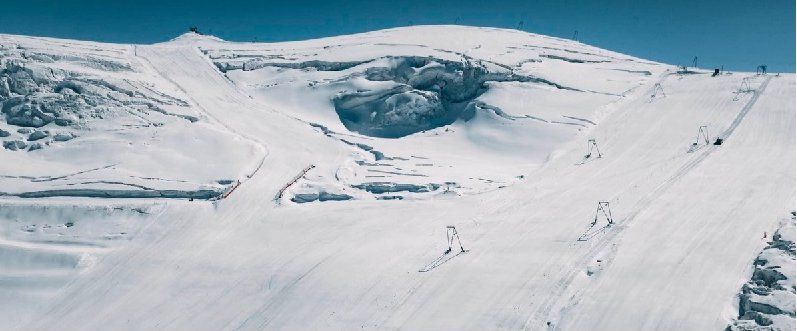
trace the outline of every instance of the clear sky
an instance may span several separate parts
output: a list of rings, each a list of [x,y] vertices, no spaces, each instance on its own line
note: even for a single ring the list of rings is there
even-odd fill
[[[708,68],[723,66],[727,69],[753,71],[760,64],[767,64],[770,72],[795,72],[795,0],[700,0],[642,1],[620,0],[592,1],[555,0],[509,1],[499,0],[371,1],[321,1],[299,0],[267,1],[143,0],[139,1],[117,0],[2,0],[0,7],[0,33],[33,35],[123,43],[150,43],[168,40],[186,31],[189,26],[197,26],[203,32],[234,41],[274,41],[297,40],[353,33],[414,24],[455,24],[515,28],[523,21],[522,30],[570,39],[577,29],[579,41],[600,47],[644,58],[677,65],[691,64],[693,57],[698,56],[698,66]]]

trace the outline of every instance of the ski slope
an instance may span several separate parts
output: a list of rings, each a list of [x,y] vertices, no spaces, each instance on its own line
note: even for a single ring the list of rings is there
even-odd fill
[[[707,69],[679,73],[676,68],[570,41],[511,30],[450,26],[421,26],[305,41],[272,44],[231,42],[190,33],[161,44],[128,46],[2,35],[1,42],[56,54],[79,47],[77,59],[95,59],[109,52],[132,69],[123,72],[180,101],[177,109],[197,118],[129,129],[130,136],[112,138],[119,116],[70,127],[80,138],[32,151],[1,149],[0,254],[0,327],[15,330],[355,330],[722,330],[739,317],[739,291],[754,271],[753,262],[795,205],[795,75],[768,75],[734,72],[713,77]],[[136,144],[156,132],[199,139],[145,140],[159,152],[135,149],[135,156],[102,149],[119,163],[96,174],[61,175],[86,164],[67,155],[96,155],[97,149],[82,138]],[[467,253],[445,253],[447,225],[455,225]],[[105,198],[59,194],[35,197],[23,193],[62,190],[77,185],[86,192],[104,192]],[[162,196],[135,197],[112,185],[143,185],[140,178],[173,178],[181,181],[147,180],[144,191]],[[765,315],[783,329],[794,329],[793,299],[790,311]],[[78,73],[88,70],[63,61],[34,61],[26,66],[65,66]],[[598,201],[609,201],[613,223],[595,216]],[[162,192],[195,192],[213,190],[212,201]],[[4,113],[9,139],[25,140]],[[587,139],[595,139],[601,154],[588,156]],[[695,135],[706,124],[710,144]],[[66,130],[52,122],[36,130]],[[131,83],[132,97],[147,94]],[[157,164],[130,162],[138,157],[152,159]],[[97,77],[114,77],[119,74],[103,69]],[[40,85],[59,86],[53,77]],[[784,271],[793,285],[794,269]]]

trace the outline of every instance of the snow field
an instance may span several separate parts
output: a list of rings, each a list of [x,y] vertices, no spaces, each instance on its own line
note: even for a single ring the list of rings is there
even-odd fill
[[[507,30],[447,26],[406,28],[301,42],[269,44],[230,43],[190,34],[168,43],[136,47],[135,55],[217,128],[265,150],[261,165],[228,198],[213,202],[162,200],[127,202],[69,198],[39,200],[3,199],[19,216],[2,216],[3,225],[43,218],[37,204],[79,204],[48,223],[60,231],[75,229],[80,240],[104,241],[85,228],[65,226],[67,218],[121,220],[113,229],[100,228],[99,233],[128,233],[129,242],[90,254],[95,263],[77,266],[62,246],[40,263],[67,275],[50,287],[37,286],[48,278],[37,273],[26,280],[33,286],[9,286],[10,297],[26,299],[0,322],[20,330],[77,329],[222,329],[229,330],[364,329],[581,330],[722,329],[738,317],[737,293],[750,276],[752,262],[768,244],[759,234],[774,229],[795,200],[795,82],[794,75],[768,76],[734,73],[711,78],[708,72],[680,76],[670,67],[568,41]],[[474,116],[392,140],[349,131],[336,112],[333,101],[340,89],[379,93],[405,83],[367,80],[360,75],[384,64],[388,56],[432,57],[436,63],[461,61],[464,54],[489,72],[511,69],[513,74],[543,79],[532,82],[487,82],[488,89],[473,100]],[[148,214],[137,216],[91,216],[102,204],[147,205]],[[594,220],[596,203],[609,200],[614,225],[594,227],[587,241],[577,241]],[[3,237],[28,245],[51,231],[33,235],[16,225],[3,227]],[[444,254],[447,225],[456,226],[467,254]],[[319,192],[351,195],[353,200],[297,203],[289,199]],[[723,145],[693,145],[699,126],[707,124],[711,141],[722,135]],[[273,200],[282,187],[309,165],[315,166],[290,187],[278,205]],[[586,158],[588,139],[595,139],[603,156]],[[734,94],[746,77],[756,92]],[[28,255],[10,249],[3,266]],[[400,185],[410,191],[378,193]],[[339,63],[369,61],[339,70]],[[16,263],[21,273],[37,265]],[[404,200],[378,201],[388,195],[401,196]],[[666,93],[651,98],[658,83]],[[317,68],[298,68],[311,60]]]

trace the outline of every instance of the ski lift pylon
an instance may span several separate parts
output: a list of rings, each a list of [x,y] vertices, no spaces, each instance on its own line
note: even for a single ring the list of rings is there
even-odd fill
[[[448,247],[444,254],[446,254],[451,253],[455,238],[459,245],[461,252],[465,252],[468,250],[465,250],[461,242],[461,240],[459,236],[455,226],[454,226],[448,225],[450,226],[446,226],[447,234],[447,239]]]
[[[710,140],[708,136],[708,132],[707,125],[703,125],[699,127],[699,129],[695,144],[694,142],[694,145],[698,145],[702,137],[706,145],[710,144]]]
[[[595,139],[589,139],[588,142],[587,152],[588,152],[585,156],[585,158],[590,158],[594,149],[598,154],[597,158],[601,158],[602,156],[601,152],[599,150]]]
[[[652,94],[651,93],[651,98],[655,98],[659,93],[664,97],[666,97],[666,93],[665,93],[663,88],[661,84],[660,83],[656,83],[654,86]]]
[[[587,228],[579,237],[576,241],[586,241],[598,235],[606,230],[611,227],[614,223],[609,205],[609,201],[599,201],[595,216],[593,220]],[[607,220],[607,224],[595,229],[599,219],[604,218]]]
[[[609,201],[599,201],[594,220],[592,223],[593,227],[596,224],[601,214],[602,213],[605,217],[610,225],[614,223],[612,217],[610,208]]]
[[[753,91],[753,90],[751,87],[750,81],[750,77],[744,77],[741,84],[739,89],[739,93],[745,93]]]

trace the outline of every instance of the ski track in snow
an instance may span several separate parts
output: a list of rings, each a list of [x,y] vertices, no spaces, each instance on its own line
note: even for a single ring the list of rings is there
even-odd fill
[[[558,283],[558,295],[553,296],[550,300],[561,300],[562,296],[577,274],[583,272],[583,267],[600,252],[605,249],[621,234],[624,229],[631,225],[640,213],[644,211],[657,199],[661,197],[664,192],[668,190],[682,178],[719,148],[710,144],[707,149],[703,149],[698,155],[694,156],[679,168],[675,173],[638,201],[631,209],[632,213],[619,221],[615,221],[615,225],[611,226],[608,231],[597,236],[597,242],[590,245],[589,249],[582,256],[564,279]],[[756,103],[759,95],[763,92],[772,77],[767,77],[752,97],[741,110],[730,126],[721,136],[727,139]],[[551,320],[548,318],[553,308],[553,303],[549,302],[544,305],[537,317],[541,320]],[[523,329],[528,329],[526,324]],[[576,303],[568,303],[572,305]]]

